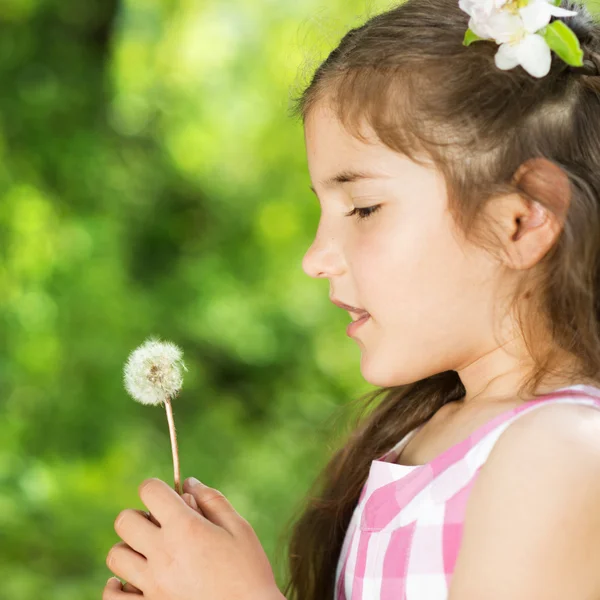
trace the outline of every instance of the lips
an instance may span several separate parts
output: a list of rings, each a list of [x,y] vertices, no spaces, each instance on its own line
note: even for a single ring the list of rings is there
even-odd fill
[[[330,296],[330,299],[334,304],[343,309],[351,313],[355,313],[357,315],[356,318],[357,320],[361,318],[369,313],[363,309],[355,307],[351,305],[346,304]]]
[[[358,312],[354,311],[349,311],[352,319],[354,321],[360,320],[360,319],[369,314],[367,311],[361,310],[363,311]],[[359,310],[358,308],[357,311]]]

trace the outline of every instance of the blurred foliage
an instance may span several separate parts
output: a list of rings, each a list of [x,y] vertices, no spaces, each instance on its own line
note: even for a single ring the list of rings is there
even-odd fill
[[[273,564],[281,586],[285,556],[276,555],[277,538],[303,501],[308,487],[345,431],[346,418],[334,422],[349,400],[372,389],[360,376],[358,346],[344,335],[349,316],[328,302],[329,282],[312,280],[302,271],[301,260],[316,231],[320,208],[309,187],[301,124],[288,118],[288,103],[347,29],[391,5],[384,1],[325,0],[0,0],[0,493],[0,600],[90,600],[99,598],[110,572],[104,563],[109,550],[119,539],[113,528],[115,516],[126,507],[145,509],[138,495],[139,483],[151,476],[174,482],[165,408],[141,406],[126,396],[121,373],[128,354],[152,334],[180,345],[189,370],[174,408],[183,478],[193,475],[222,491],[255,528]]]
[[[309,190],[302,126],[288,117],[288,102],[346,29],[385,5],[352,0],[284,2],[280,0],[0,0],[0,524],[0,598],[14,600],[89,600],[99,598],[110,572],[104,563],[109,550],[119,539],[112,526],[124,507],[143,508],[137,487],[148,476],[174,482],[165,408],[141,406],[126,396],[121,375],[128,354],[152,334],[180,345],[189,370],[174,408],[183,478],[193,475],[222,491],[255,528],[275,566],[279,583],[284,556],[275,556],[277,539],[338,439],[329,421],[349,399],[371,389],[358,372],[359,349],[344,333],[349,316],[328,302],[329,282],[312,280],[301,269],[301,260],[316,230],[320,208]]]

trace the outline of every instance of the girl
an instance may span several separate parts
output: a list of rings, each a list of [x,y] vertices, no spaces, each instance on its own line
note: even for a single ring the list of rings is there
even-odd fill
[[[289,600],[363,599],[466,600],[599,599],[600,587],[600,413],[600,342],[600,58],[600,27],[582,5],[565,7],[578,14],[561,19],[574,31],[584,52],[585,69],[572,67],[555,55],[544,77],[535,72],[535,49],[520,56],[524,67],[504,64],[496,42],[462,44],[470,17],[454,0],[410,0],[349,32],[319,68],[294,108],[304,121],[309,173],[322,210],[317,235],[302,264],[307,275],[329,279],[331,300],[349,311],[354,321],[348,332],[361,348],[361,372],[368,381],[381,387],[369,401],[381,400],[326,466],[294,531],[289,552],[291,578],[284,593]],[[525,3],[510,3],[503,9],[515,12]]]
[[[302,264],[308,276],[329,279],[331,300],[353,316],[348,333],[361,348],[361,371],[366,380],[380,387],[367,398],[363,413],[378,401],[321,473],[293,530],[289,550],[290,578],[282,593],[289,600],[559,600],[600,599],[600,348],[600,58],[600,29],[584,6],[569,4],[560,9],[546,0],[481,2],[446,0],[409,0],[348,33],[326,59],[296,103],[294,113],[303,119],[310,177],[322,209],[317,235]],[[127,544],[112,552],[111,569],[154,598],[164,600],[281,598],[251,528],[214,489],[186,486],[198,505],[188,505],[167,485],[155,480],[139,493],[158,520],[154,524],[130,511],[114,526]],[[541,36],[524,31],[499,49],[497,38],[463,45],[466,29],[493,31],[499,22],[530,22],[531,14],[568,23],[583,49],[583,68],[569,65],[540,42]],[[105,589],[104,600],[115,600],[138,590],[112,582]]]

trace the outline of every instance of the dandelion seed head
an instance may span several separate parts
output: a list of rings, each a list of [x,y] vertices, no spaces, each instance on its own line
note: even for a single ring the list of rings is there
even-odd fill
[[[124,368],[124,382],[127,392],[138,402],[149,405],[157,405],[163,403],[167,397],[174,398],[180,391],[183,381],[182,369],[188,371],[182,359],[182,352],[175,344],[168,342],[163,342],[155,338],[150,338],[131,353]]]

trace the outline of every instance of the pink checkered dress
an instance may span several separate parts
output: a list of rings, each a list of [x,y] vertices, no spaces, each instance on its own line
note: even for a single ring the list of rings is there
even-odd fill
[[[410,432],[382,457],[372,461],[369,473],[345,536],[336,571],[336,586],[334,600],[445,600],[448,596],[449,587],[460,545],[466,504],[475,479],[496,441],[505,429],[521,415],[543,405],[558,403],[580,404],[600,408],[600,388],[580,384],[560,389],[537,399],[526,402],[496,417],[477,429],[465,440],[451,447],[425,465],[405,466],[394,462],[402,449],[419,428]]]

